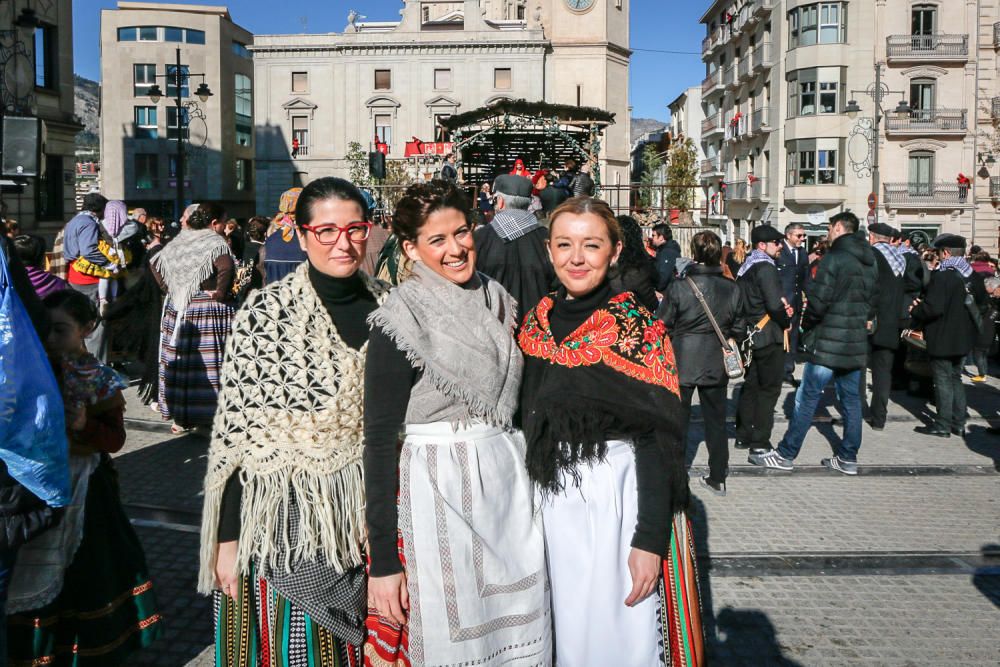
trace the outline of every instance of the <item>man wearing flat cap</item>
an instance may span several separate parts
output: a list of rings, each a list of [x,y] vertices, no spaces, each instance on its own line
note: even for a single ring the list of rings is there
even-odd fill
[[[496,214],[490,224],[477,228],[474,233],[477,254],[476,269],[497,281],[518,301],[518,313],[523,315],[535,306],[551,289],[555,277],[546,246],[548,232],[529,211],[533,186],[528,178],[506,174],[496,178],[493,188]]]
[[[784,236],[774,227],[763,225],[754,228],[751,233],[751,252],[737,273],[737,283],[743,294],[746,319],[750,328],[752,358],[746,369],[745,380],[740,396],[736,424],[736,448],[771,451],[770,439],[774,421],[774,408],[780,395],[784,372],[786,333],[794,310],[784,297],[775,261],[780,255]]]
[[[885,427],[895,354],[900,345],[900,334],[903,319],[909,304],[904,301],[904,276],[906,269],[906,257],[891,243],[896,230],[884,223],[878,223],[868,226],[868,241],[875,251],[874,256],[878,274],[878,289],[875,295],[875,318],[869,338],[868,366],[872,376],[872,390],[868,410],[868,422],[872,429],[880,431]],[[863,373],[861,388],[864,401],[865,378]]]
[[[920,433],[945,438],[955,435],[964,436],[967,411],[965,391],[962,381],[963,361],[975,344],[979,328],[979,306],[987,297],[982,277],[975,273],[965,258],[966,239],[955,234],[943,234],[934,239],[932,244],[942,258],[936,270],[932,272],[924,298],[915,302],[910,312],[916,325],[923,328],[934,384],[936,414],[933,424],[915,428]]]
[[[832,216],[828,228],[829,249],[820,263],[815,277],[806,287],[806,305],[802,317],[802,341],[809,355],[803,369],[802,380],[795,397],[795,409],[786,433],[775,450],[750,453],[749,463],[765,467],[790,471],[809,430],[826,386],[834,382],[844,422],[844,432],[835,456],[820,460],[826,468],[848,475],[857,475],[857,457],[862,437],[862,415],[859,391],[862,372],[866,365],[870,324],[872,320],[877,273],[873,249],[858,232],[859,220],[853,213],[846,211]]]

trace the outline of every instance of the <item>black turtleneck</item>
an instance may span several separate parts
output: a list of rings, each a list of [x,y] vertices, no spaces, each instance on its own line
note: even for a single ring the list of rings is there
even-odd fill
[[[320,300],[329,314],[342,340],[351,348],[360,349],[368,339],[367,316],[377,308],[377,301],[365,287],[363,280],[357,272],[348,278],[337,278],[320,272],[310,264],[308,268],[308,277]],[[241,487],[238,468],[230,477],[223,494],[220,511],[220,519],[217,533],[219,542],[233,541],[239,538],[240,525]]]
[[[347,345],[355,349],[360,349],[368,339],[367,317],[378,307],[374,297],[365,287],[358,272],[347,278],[338,278],[322,273],[310,264],[308,270],[309,280],[334,323],[338,333]]]
[[[550,325],[554,340],[558,345],[588,319],[593,312],[608,302],[611,296],[611,286],[606,278],[589,293],[578,298],[569,298],[564,287],[560,287],[557,293],[554,305],[549,315]]]

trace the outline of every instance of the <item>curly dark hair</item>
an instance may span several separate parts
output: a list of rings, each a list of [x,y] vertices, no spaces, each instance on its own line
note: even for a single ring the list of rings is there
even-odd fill
[[[195,230],[207,229],[214,220],[224,221],[226,217],[226,211],[222,205],[214,202],[204,202],[199,204],[198,208],[194,211],[188,219],[187,224],[188,228]]]
[[[645,243],[641,227],[633,217],[628,215],[618,215],[617,219],[622,235],[623,249],[618,259],[618,265],[623,268],[635,266],[644,266],[648,264],[651,258],[645,249]]]
[[[415,242],[423,225],[431,214],[441,209],[452,208],[463,213],[468,220],[471,211],[468,199],[463,191],[451,182],[442,180],[433,180],[426,183],[417,183],[409,186],[396,206],[392,221],[392,232],[402,240]]]

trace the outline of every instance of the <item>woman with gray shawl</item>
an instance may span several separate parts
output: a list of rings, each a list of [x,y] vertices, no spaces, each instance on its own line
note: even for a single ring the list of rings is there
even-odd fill
[[[226,340],[230,334],[234,309],[231,303],[231,289],[234,277],[234,259],[222,232],[225,221],[225,210],[215,203],[203,203],[189,218],[185,228],[149,263],[153,276],[166,296],[161,326],[158,407],[164,419],[173,419],[172,433],[176,433],[212,425],[220,385],[219,380]]]
[[[552,647],[541,518],[532,510],[533,491],[524,466],[524,437],[511,427],[519,398],[523,360],[513,336],[516,304],[501,284],[475,271],[476,253],[465,195],[452,183],[435,181],[410,186],[397,206],[392,224],[406,257],[413,263],[413,272],[368,319],[372,326],[365,370],[365,440],[364,461],[370,565],[367,657],[374,664],[448,665],[551,664]],[[398,436],[402,429],[406,435],[398,455]]]

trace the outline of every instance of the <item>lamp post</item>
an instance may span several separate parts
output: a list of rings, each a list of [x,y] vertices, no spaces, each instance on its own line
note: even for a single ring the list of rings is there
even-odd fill
[[[875,71],[875,81],[864,90],[852,90],[851,95],[864,94],[872,98],[874,105],[873,129],[874,133],[873,143],[872,180],[872,193],[878,198],[879,178],[879,145],[880,141],[879,134],[881,121],[887,116],[881,101],[893,93],[905,96],[905,91],[892,91],[881,80],[882,63],[876,63],[874,67]],[[910,115],[912,111],[904,96],[893,111],[896,116],[902,118]],[[855,98],[851,99],[845,108],[845,113],[853,120],[861,110]]]
[[[201,82],[195,93],[198,98],[204,103],[213,95],[204,80],[205,74],[201,73],[183,73],[181,59],[181,49],[177,47],[175,72],[171,74],[155,75],[155,78],[161,78],[172,79],[175,86],[175,100],[177,119],[177,140],[176,215],[179,220],[185,205],[184,188],[184,170],[185,160],[183,131],[184,127],[183,116],[184,106],[182,96],[182,87],[185,82],[189,84],[192,77],[201,77]],[[163,96],[162,91],[155,82],[146,93],[155,106]]]

